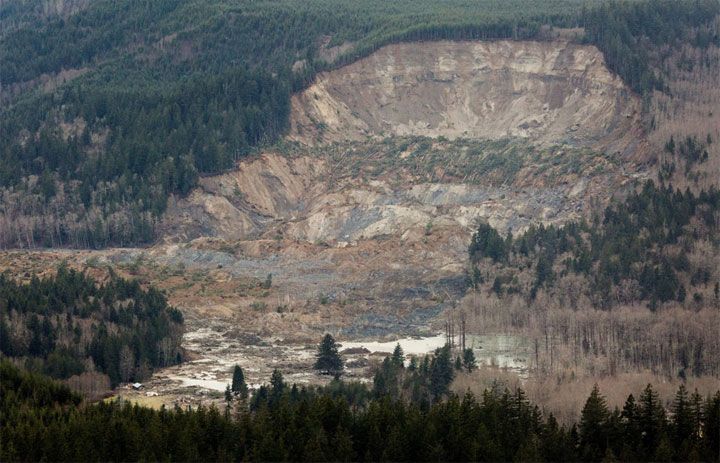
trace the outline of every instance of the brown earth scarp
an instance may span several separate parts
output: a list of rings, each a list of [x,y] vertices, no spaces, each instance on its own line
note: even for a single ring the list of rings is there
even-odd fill
[[[592,147],[600,150],[625,151],[639,122],[640,101],[626,88],[621,79],[609,71],[599,50],[594,47],[563,42],[492,41],[484,42],[461,42],[441,41],[426,43],[405,43],[386,46],[368,57],[340,69],[320,75],[314,85],[293,97],[290,138],[308,144],[382,137],[417,135],[430,137],[496,139],[507,137],[525,137],[539,144],[567,143]]]

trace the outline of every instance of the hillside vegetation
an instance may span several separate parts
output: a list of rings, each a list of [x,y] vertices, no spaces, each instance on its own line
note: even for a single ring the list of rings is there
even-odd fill
[[[4,3],[1,12],[0,54],[3,109],[0,124],[2,206],[0,221],[3,246],[54,246],[97,247],[151,242],[169,194],[185,195],[197,182],[198,175],[223,171],[256,146],[276,140],[287,130],[290,93],[307,85],[318,71],[353,61],[390,42],[449,39],[526,39],[552,36],[544,26],[585,26],[584,41],[597,45],[605,54],[608,63],[638,94],[664,88],[662,78],[650,69],[643,52],[647,45],[666,47],[686,38],[685,28],[709,23],[718,11],[717,1],[687,2],[657,1],[630,3],[587,9],[577,0],[543,2],[509,1],[391,2],[269,2],[233,3],[225,1],[201,2],[194,0],[70,2],[60,13],[17,0]],[[717,34],[694,35],[703,47],[718,42]]]
[[[18,283],[6,275],[0,275],[0,353],[17,360],[31,370],[41,372],[55,378],[68,379],[80,389],[90,393],[102,392],[103,387],[114,386],[121,382],[139,380],[149,376],[154,368],[176,364],[182,360],[183,354],[180,344],[182,334],[183,314],[168,305],[164,295],[154,288],[144,290],[137,281],[129,281],[113,275],[107,281],[100,283],[82,273],[61,266],[54,276],[41,279],[33,276],[28,283]]]
[[[720,193],[714,189],[694,194],[647,182],[640,191],[612,204],[590,221],[572,221],[562,226],[532,227],[520,235],[503,237],[487,223],[480,225],[470,244],[471,280],[475,290],[471,295],[471,311],[481,329],[520,330],[536,340],[535,364],[539,371],[553,374],[568,369],[587,369],[597,374],[614,374],[618,371],[650,371],[670,378],[707,375],[716,377],[720,371],[720,345],[716,336],[720,320],[720,277],[717,264],[720,258]]]

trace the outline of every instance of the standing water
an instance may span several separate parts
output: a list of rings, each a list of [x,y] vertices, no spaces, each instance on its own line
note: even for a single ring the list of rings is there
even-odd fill
[[[466,347],[472,348],[478,364],[503,368],[516,372],[523,376],[527,374],[530,349],[529,342],[522,337],[504,334],[496,335],[467,335],[466,340]],[[446,337],[442,334],[429,337],[410,337],[388,342],[364,341],[343,342],[340,350],[349,349],[365,348],[371,352],[392,353],[398,343],[406,355],[413,355],[420,356],[433,352],[446,344]]]

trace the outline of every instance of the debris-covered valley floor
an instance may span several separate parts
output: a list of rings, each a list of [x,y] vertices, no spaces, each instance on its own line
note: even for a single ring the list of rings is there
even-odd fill
[[[633,189],[647,174],[645,142],[639,125],[640,102],[606,66],[598,49],[561,42],[500,42],[494,43],[437,42],[413,46],[413,53],[404,45],[386,47],[356,64],[319,76],[316,83],[291,99],[290,134],[282,141],[246,156],[230,172],[199,178],[198,186],[183,197],[173,196],[155,224],[157,239],[146,248],[5,251],[0,254],[0,268],[21,279],[52,271],[63,261],[102,280],[111,271],[161,289],[185,317],[185,363],[156,371],[138,392],[128,385],[117,388],[116,395],[153,406],[221,402],[234,364],[241,365],[251,386],[266,382],[275,368],[291,383],[320,384],[330,380],[312,370],[317,345],[324,333],[331,333],[342,345],[347,380],[371,381],[373,367],[400,342],[406,354],[421,356],[445,344],[444,327],[448,316],[459,306],[468,288],[468,244],[479,221],[488,222],[504,236],[538,224],[558,225],[604,207],[612,197]],[[508,370],[521,380],[530,374],[530,341],[516,334],[478,330],[467,335],[479,363]]]
[[[330,377],[321,375],[313,367],[318,346],[311,344],[299,344],[280,339],[234,339],[232,326],[217,320],[191,322],[207,325],[185,334],[184,344],[191,353],[191,359],[179,365],[158,370],[138,391],[127,385],[117,390],[116,396],[135,402],[151,405],[181,406],[214,403],[218,404],[223,401],[225,388],[231,383],[233,365],[239,365],[243,368],[251,390],[268,381],[274,368],[281,371],[286,381],[300,386],[324,384],[330,381]],[[399,344],[407,356],[422,356],[444,345],[447,338],[443,333],[426,337],[398,337],[389,341],[361,340],[341,340],[340,352],[345,362],[345,371],[343,377],[346,381],[372,382],[374,368]],[[522,378],[528,374],[529,344],[520,337],[507,335],[479,335],[468,337],[469,344],[473,349],[480,365],[491,368],[498,368],[517,374]]]
[[[376,259],[378,268],[363,266],[350,271],[349,265],[338,265],[351,249],[318,247],[301,260],[284,257],[282,253],[263,258],[240,258],[231,252],[197,244],[193,246],[158,246],[148,249],[112,249],[96,251],[10,251],[0,254],[0,272],[9,269],[22,279],[52,271],[62,263],[89,273],[101,279],[110,271],[154,285],[167,293],[170,302],[184,313],[186,331],[182,341],[188,360],[179,365],[158,370],[136,391],[128,384],[116,388],[115,396],[151,406],[197,405],[223,402],[225,387],[230,383],[233,365],[241,365],[251,388],[267,382],[274,368],[280,370],[288,382],[302,384],[325,384],[332,378],[317,373],[313,368],[318,343],[325,332],[331,332],[341,344],[340,351],[346,363],[345,379],[364,382],[371,381],[374,368],[399,343],[407,355],[422,356],[445,344],[447,339],[443,331],[445,311],[462,297],[464,286],[462,268],[457,268],[436,286],[411,283],[423,275],[437,275],[428,269],[416,268],[417,258],[403,266],[390,251]],[[529,343],[521,337],[499,334],[468,335],[467,342],[482,365],[507,369],[523,377],[528,374]],[[371,241],[351,253],[372,252]],[[435,253],[436,258],[448,259],[448,254]],[[376,282],[380,268],[384,279]],[[437,260],[427,260],[426,265],[436,264]],[[402,252],[405,259],[413,254]]]

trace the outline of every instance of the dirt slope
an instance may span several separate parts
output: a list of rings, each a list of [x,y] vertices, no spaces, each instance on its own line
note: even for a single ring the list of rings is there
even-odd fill
[[[222,317],[230,310],[236,321],[252,331],[322,331],[332,329],[356,335],[415,330],[461,297],[464,290],[467,245],[478,220],[485,220],[502,231],[516,233],[535,223],[557,224],[586,214],[645,177],[639,161],[645,145],[639,123],[639,101],[606,67],[598,49],[562,42],[497,42],[440,42],[391,45],[358,62],[320,76],[315,84],[292,99],[291,131],[286,142],[241,162],[233,172],[201,179],[200,186],[185,199],[171,201],[162,225],[165,240],[148,254],[159,263],[262,280],[270,272],[278,299],[267,307],[283,306],[283,316],[298,317],[296,325],[250,308],[254,300],[223,293]],[[213,313],[204,299],[195,313]]]
[[[361,140],[369,136],[412,135],[477,138],[527,137],[538,143],[567,143],[588,145],[602,149],[623,150],[630,142],[628,137],[637,121],[640,103],[625,87],[620,79],[606,68],[602,54],[594,47],[561,42],[458,42],[443,41],[428,43],[406,43],[387,46],[368,57],[341,69],[321,75],[313,86],[292,98],[291,138],[311,145],[319,141]]]
[[[533,223],[561,223],[570,218],[576,218],[592,205],[589,198],[597,194],[610,196],[609,187],[624,188],[635,176],[623,175],[619,166],[607,163],[607,171],[584,178],[576,173],[553,179],[544,176],[520,177],[514,182],[502,185],[476,184],[448,181],[426,181],[422,178],[411,178],[401,169],[391,167],[382,175],[347,176],[331,179],[327,160],[306,156],[290,158],[274,153],[267,153],[254,160],[242,164],[239,170],[228,174],[202,179],[202,188],[195,191],[187,198],[171,204],[164,222],[167,239],[174,242],[184,242],[203,237],[221,238],[230,241],[239,240],[287,238],[298,241],[344,246],[361,240],[387,236],[423,235],[425,228],[451,228],[468,237],[478,220],[485,220],[504,232],[520,232]],[[598,169],[599,165],[589,164],[586,169]],[[406,177],[403,182],[396,182],[398,177]]]

